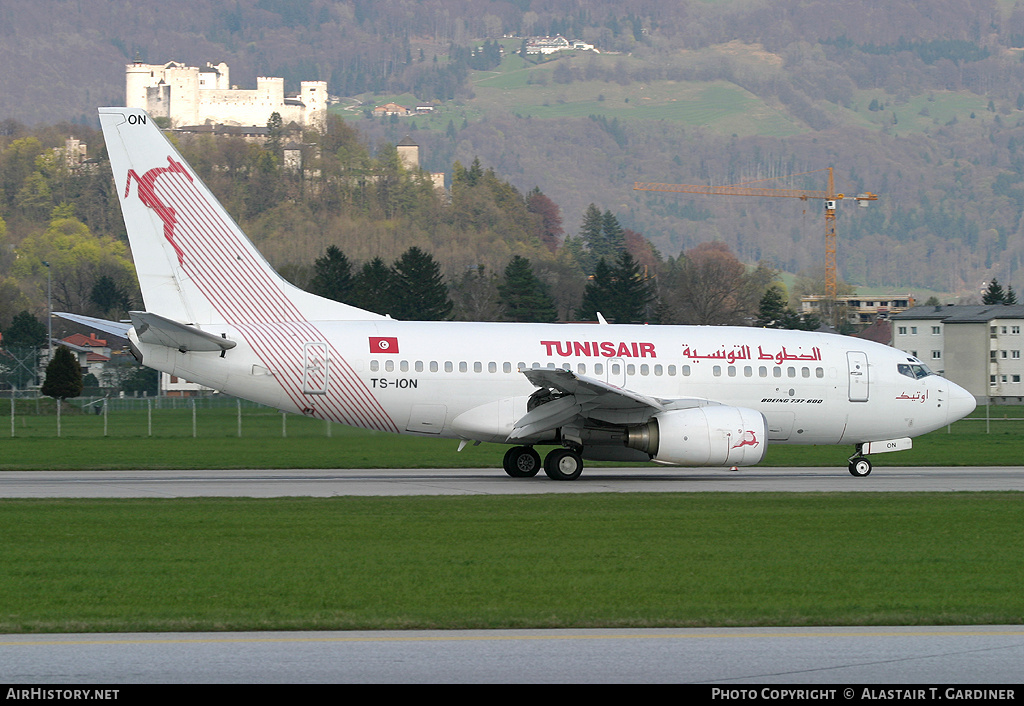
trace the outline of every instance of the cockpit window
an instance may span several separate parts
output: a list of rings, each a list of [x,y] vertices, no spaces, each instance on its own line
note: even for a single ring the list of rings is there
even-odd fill
[[[930,375],[934,374],[926,365],[919,363],[913,364],[898,364],[898,372],[912,379],[921,379]]]

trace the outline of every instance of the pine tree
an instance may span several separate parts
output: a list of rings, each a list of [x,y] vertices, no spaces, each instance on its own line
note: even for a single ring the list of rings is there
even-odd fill
[[[610,261],[614,261],[625,248],[625,232],[618,222],[617,218],[610,210],[606,210],[602,217],[602,232],[600,246],[600,250],[595,253],[598,257],[605,257]]]
[[[400,256],[392,268],[392,287],[393,305],[391,313],[394,318],[409,320],[448,320],[453,308],[439,265],[432,256],[417,247],[413,246]]]
[[[281,114],[275,111],[269,117],[267,123],[267,135],[268,139],[267,143],[268,147],[275,155],[279,153],[281,149],[281,144],[284,133],[283,120]]]
[[[801,315],[794,311],[786,304],[782,290],[777,286],[769,286],[760,301],[756,325],[768,328],[814,331],[820,327],[820,321],[817,316],[809,315]]]
[[[640,266],[629,253],[624,251],[619,256],[615,266],[609,266],[603,257],[599,260],[592,277],[587,283],[581,305],[576,314],[577,318],[584,320],[594,320],[598,311],[607,319],[620,323],[637,323],[649,320],[649,306],[655,298],[652,288],[644,277]]]
[[[96,306],[100,315],[105,316],[115,315],[119,317],[127,312],[131,305],[131,296],[126,288],[117,284],[114,279],[106,275],[102,275],[94,284],[89,295],[90,302]]]
[[[353,280],[350,261],[339,248],[331,244],[326,250],[324,255],[316,260],[314,264],[314,275],[309,284],[309,291],[320,296],[341,302],[348,302],[351,296],[353,287]]]
[[[622,250],[619,255],[616,264],[612,270],[613,288],[615,295],[615,305],[609,310],[612,318],[619,323],[642,323],[649,319],[649,305],[654,301],[655,297],[649,282],[645,278],[641,265],[637,263],[629,252]]]
[[[7,368],[5,373],[0,374],[0,380],[17,388],[23,388],[29,385],[36,384],[38,363],[41,349],[47,344],[47,328],[26,310],[15,315],[9,328],[3,331],[2,341],[3,355],[3,363],[0,369]]]
[[[546,285],[535,276],[531,263],[528,259],[515,255],[505,268],[502,282],[497,286],[504,309],[504,318],[509,321],[546,323],[555,321],[557,314],[555,305]]]
[[[580,306],[576,311],[576,318],[582,321],[596,321],[598,312],[607,317],[610,306],[612,308],[615,295],[612,280],[611,270],[603,258],[598,260],[594,270],[594,274],[588,279]]]
[[[83,378],[81,369],[73,354],[66,346],[60,346],[55,351],[52,359],[47,365],[45,379],[40,391],[45,395],[62,401],[66,399],[79,396],[83,389]]]
[[[589,246],[600,242],[603,225],[603,217],[597,206],[592,202],[587,208],[584,214],[582,223],[579,234],[585,243]]]
[[[10,327],[3,331],[3,346],[8,347],[24,347],[39,348],[46,345],[47,333],[47,328],[25,309],[13,317]]]
[[[363,265],[359,273],[353,278],[350,303],[354,306],[381,314],[392,314],[393,272],[381,258],[375,257]]]
[[[758,315],[756,322],[759,327],[780,328],[779,323],[785,318],[787,306],[782,293],[778,287],[772,286],[767,289],[760,301]]]
[[[1005,293],[1001,285],[999,284],[997,279],[993,278],[986,291],[982,296],[982,303],[986,305],[995,305],[1005,303]]]
[[[591,203],[587,208],[584,214],[582,223],[577,238],[573,239],[577,245],[581,244],[584,248],[576,248],[579,265],[585,274],[594,272],[600,257],[596,253],[600,248],[603,226],[603,216],[595,204]],[[570,246],[568,238],[565,245]]]

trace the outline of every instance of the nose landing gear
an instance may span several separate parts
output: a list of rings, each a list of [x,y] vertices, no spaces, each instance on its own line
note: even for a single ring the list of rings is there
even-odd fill
[[[851,475],[858,477],[866,477],[871,473],[872,465],[869,459],[861,454],[859,445],[858,450],[856,454],[849,459],[848,469]]]

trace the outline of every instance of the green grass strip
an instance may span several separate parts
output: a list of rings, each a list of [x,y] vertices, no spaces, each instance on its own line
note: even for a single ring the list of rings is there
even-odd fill
[[[1024,494],[1008,492],[951,494],[592,494],[571,496],[141,500],[7,500],[0,505],[0,632],[196,630],[710,626],[979,624],[1024,622]]]
[[[10,436],[10,425],[0,433],[0,470],[159,469],[360,468],[492,467],[499,470],[506,446],[495,444],[468,447],[459,454],[458,441],[374,432],[278,412],[265,408],[243,409],[239,438],[239,417],[234,406],[196,410],[194,428],[190,409],[154,409],[150,417],[144,409],[111,412],[106,420],[101,415],[68,413],[62,419],[61,438],[56,437],[56,415],[25,413],[35,407],[22,402],[14,421],[14,436]],[[1020,438],[1024,435],[1024,420],[1016,408],[993,408],[991,423],[985,421],[983,408],[974,417],[915,439],[913,450],[872,456],[875,466],[1022,465]],[[806,446],[771,444],[762,466],[831,466],[843,470],[854,446]]]

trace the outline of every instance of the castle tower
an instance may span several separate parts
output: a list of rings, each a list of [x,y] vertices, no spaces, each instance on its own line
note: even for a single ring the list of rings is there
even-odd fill
[[[147,88],[154,84],[154,67],[143,63],[138,58],[134,63],[126,65],[126,107],[140,109],[145,109],[147,102]]]
[[[419,145],[413,141],[411,137],[407,135],[403,140],[396,145],[396,149],[399,157],[404,167],[408,170],[413,171],[419,169]]]
[[[303,124],[319,131],[323,130],[326,126],[326,117],[328,97],[326,81],[302,81],[299,98],[305,106]]]

